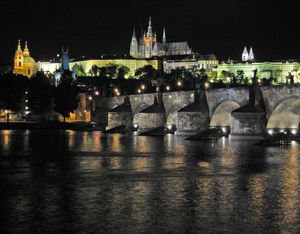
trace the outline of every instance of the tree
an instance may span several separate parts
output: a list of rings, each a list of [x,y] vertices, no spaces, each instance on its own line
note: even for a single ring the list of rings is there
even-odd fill
[[[77,77],[82,76],[86,76],[86,74],[82,65],[81,64],[79,65],[76,63],[73,67],[72,69],[73,71]]]
[[[6,110],[7,116],[7,123],[9,123],[9,116],[11,111],[15,112],[20,110],[21,106],[21,102],[25,94],[25,91],[28,85],[28,78],[24,76],[20,76],[20,75],[17,76],[11,73],[7,73],[7,74],[1,76],[0,79],[0,108]]]
[[[41,116],[47,112],[51,112],[52,91],[53,90],[49,80],[44,74],[43,72],[37,72],[37,74],[30,79],[29,84],[28,97],[28,101],[29,107],[32,113],[39,116],[39,119],[41,119]]]
[[[122,65],[118,68],[117,75],[117,79],[122,79],[127,78],[125,77],[129,74],[130,70],[128,67]]]
[[[106,72],[107,78],[111,79],[115,79],[117,76],[118,65],[111,63],[110,63],[105,66],[106,70]]]
[[[63,74],[59,84],[56,88],[54,92],[54,103],[55,105],[54,110],[60,114],[64,117],[64,124],[65,122],[65,118],[70,116],[70,113],[74,111],[78,106],[79,101],[77,96],[78,96],[79,91],[72,77],[72,72],[66,70]]]

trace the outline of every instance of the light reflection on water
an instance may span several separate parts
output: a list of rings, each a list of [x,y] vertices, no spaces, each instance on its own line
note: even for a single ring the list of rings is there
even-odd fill
[[[216,142],[185,141],[183,137],[168,135],[164,137],[149,137],[132,134],[106,134],[98,132],[50,131],[26,131],[2,130],[0,134],[0,182],[1,188],[0,213],[1,233],[58,232],[135,233],[255,233],[275,233],[282,232],[295,233],[300,230],[299,223],[299,183],[300,169],[299,160],[300,152],[299,143],[293,142],[289,147],[261,147],[253,145],[254,142],[238,141],[230,141],[224,138]]]

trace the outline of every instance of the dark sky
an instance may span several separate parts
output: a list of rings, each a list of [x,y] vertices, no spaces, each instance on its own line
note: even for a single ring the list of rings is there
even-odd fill
[[[60,51],[62,46],[68,46],[70,58],[84,56],[97,59],[102,54],[128,54],[132,32],[134,25],[139,35],[142,28],[147,29],[149,15],[152,17],[153,30],[157,32],[159,40],[161,40],[162,28],[166,26],[167,41],[187,41],[192,49],[202,54],[213,53],[221,60],[230,58],[239,60],[244,46],[253,47],[255,57],[260,60],[271,60],[275,59],[300,58],[300,40],[297,36],[299,29],[298,8],[289,1],[281,2],[276,1],[216,0],[175,0],[171,1],[155,0],[134,0],[122,1],[110,0],[104,1],[100,0],[94,1],[87,0],[77,1],[28,1],[24,0],[21,4],[14,1],[1,0],[0,7],[1,33],[0,37],[1,43],[0,63],[11,63],[16,49],[18,38],[24,43],[27,39],[32,57],[36,60],[49,59],[56,56]]]

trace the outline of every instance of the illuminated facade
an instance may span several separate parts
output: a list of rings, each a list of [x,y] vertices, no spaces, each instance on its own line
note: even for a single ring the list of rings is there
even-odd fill
[[[151,20],[150,16],[148,26],[147,33],[143,32],[141,34],[140,41],[138,42],[134,29],[132,39],[130,45],[130,55],[135,58],[150,58],[154,56],[160,56],[181,55],[188,55],[193,53],[191,49],[186,42],[166,42],[166,32],[164,27],[163,31],[163,35],[162,42],[158,42],[156,33],[153,33],[152,29]]]
[[[211,54],[207,55],[198,55],[186,56],[183,58],[177,57],[179,58],[165,59],[163,62],[164,72],[167,73],[171,73],[171,71],[176,69],[177,68],[183,68],[190,71],[199,72],[201,68],[202,69],[205,69],[206,72],[211,72],[213,68],[217,67],[218,63],[218,61],[215,55],[214,54]]]
[[[288,76],[292,75],[294,79],[294,83],[300,83],[300,62],[291,62],[287,61],[285,62],[279,61],[281,62],[254,62],[234,63],[232,62],[219,64],[213,71],[217,72],[218,76],[219,77],[223,70],[232,73],[236,75],[241,71],[243,72],[244,76],[251,80],[254,74],[254,70],[257,70],[256,77],[263,78],[276,78],[278,83],[285,83]]]
[[[110,64],[113,64],[125,66],[129,68],[129,74],[130,76],[134,76],[135,71],[139,68],[146,66],[144,65],[149,65],[153,66],[153,68],[157,70],[158,68],[158,62],[160,61],[153,59],[96,59],[94,60],[90,60],[74,61],[69,63],[70,70],[73,70],[72,69],[75,64],[80,65],[83,67],[85,73],[88,75],[93,65],[95,65],[99,67],[104,67]],[[61,63],[43,62],[38,62],[37,65],[37,70],[40,71],[49,72],[53,73],[57,71],[61,67]]]
[[[30,78],[30,77],[36,73],[36,65],[35,60],[31,57],[30,56],[29,50],[27,44],[27,42],[25,42],[25,46],[24,51],[22,51],[20,43],[20,41],[19,39],[17,49],[15,53],[14,62],[14,66],[13,73],[16,74],[26,76]]]

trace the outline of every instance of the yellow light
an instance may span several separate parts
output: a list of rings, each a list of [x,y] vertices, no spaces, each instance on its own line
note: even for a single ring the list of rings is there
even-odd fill
[[[170,86],[166,86],[166,90],[169,91],[170,90]]]
[[[181,86],[182,84],[181,80],[180,82],[179,80],[177,83],[178,86]]]
[[[209,88],[210,84],[209,82],[205,82],[204,85],[205,88]]]
[[[119,91],[116,87],[114,90],[116,93],[119,92]]]
[[[89,96],[88,99],[91,100],[93,99],[92,96]]]
[[[97,97],[99,95],[99,91],[95,91],[94,95],[95,94]]]
[[[142,85],[141,88],[143,91],[145,89],[145,85]]]

